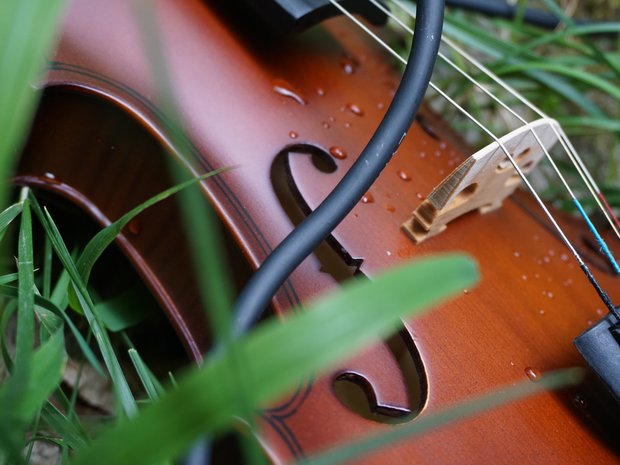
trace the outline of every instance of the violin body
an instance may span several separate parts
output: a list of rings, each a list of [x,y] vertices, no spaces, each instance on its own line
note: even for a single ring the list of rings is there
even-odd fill
[[[190,157],[180,157],[171,142],[169,122],[157,99],[147,55],[129,3],[122,0],[74,0],[45,82],[48,89],[16,175],[16,183],[47,190],[72,200],[103,226],[170,185],[165,159],[170,156],[196,174],[231,165],[236,167],[200,184],[238,250],[234,269],[256,268],[304,216],[317,206],[352,164],[379,123],[399,80],[387,55],[345,18],[334,18],[298,36],[282,40],[265,33],[214,2],[162,0],[156,3],[162,46],[183,129],[191,146]],[[479,263],[482,279],[476,288],[420,317],[403,322],[402,331],[387,342],[382,341],[326,376],[306,379],[294,392],[263,410],[259,420],[262,444],[273,463],[288,463],[329,447],[390,427],[389,422],[409,422],[469,398],[560,368],[585,365],[571,341],[602,316],[604,308],[565,248],[526,193],[519,192],[488,214],[471,213],[451,223],[443,233],[417,245],[400,229],[413,210],[471,151],[426,108],[394,158],[366,196],[315,254],[304,261],[274,298],[272,308],[279,315],[319,294],[338,288],[339,281],[354,276],[368,278],[402,262],[445,251],[465,251]],[[592,376],[578,389],[546,393],[464,420],[367,457],[360,463],[483,464],[620,463],[618,433],[610,428],[613,406]],[[117,242],[161,304],[191,357],[197,361],[210,345],[205,324],[174,201],[169,200],[140,215],[120,236]],[[620,296],[618,281],[583,240],[585,229],[571,217],[560,215],[561,223],[616,302]],[[336,394],[338,382],[355,384],[365,393],[371,413],[362,418]]]

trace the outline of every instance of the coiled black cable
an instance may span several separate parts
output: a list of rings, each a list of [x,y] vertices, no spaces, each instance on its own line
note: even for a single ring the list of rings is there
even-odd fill
[[[444,0],[418,0],[417,18],[413,43],[402,79],[394,98],[378,128],[354,165],[324,201],[297,227],[286,237],[266,259],[246,285],[236,300],[234,308],[234,331],[236,336],[243,334],[258,320],[272,298],[291,273],[335,228],[362,198],[393,156],[410,128],[428,87],[437,56],[443,27]],[[206,465],[210,462],[211,448],[210,439],[205,439],[194,447],[182,461],[181,465]]]

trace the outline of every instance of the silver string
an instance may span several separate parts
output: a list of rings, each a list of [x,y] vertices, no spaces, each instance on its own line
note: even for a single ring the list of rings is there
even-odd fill
[[[620,239],[620,231],[614,219],[599,197],[601,190],[585,165],[564,131],[560,126],[552,125],[552,129],[565,152],[575,167],[594,200],[618,238]],[[448,38],[442,36],[442,41],[471,64],[540,117],[550,119],[544,112],[476,59]],[[475,85],[514,116],[525,122],[518,114],[498,99],[483,86],[456,65],[441,54],[441,58]],[[548,159],[569,193],[573,201],[577,200],[573,193],[564,179],[547,150],[541,145]],[[378,8],[397,22],[411,34],[414,32],[387,9],[374,0],[369,0]],[[400,0],[390,0],[410,17],[415,19],[415,13]],[[533,130],[532,132],[540,146],[540,141]]]
[[[571,253],[582,268],[586,265],[579,254],[565,234],[521,169],[500,139],[488,128],[439,88],[431,81],[429,87],[439,94],[443,98],[490,137],[500,148],[512,165],[545,214],[548,218]],[[338,9],[387,51],[403,64],[407,66],[407,60],[394,50],[351,13],[334,0],[329,0],[332,5]]]

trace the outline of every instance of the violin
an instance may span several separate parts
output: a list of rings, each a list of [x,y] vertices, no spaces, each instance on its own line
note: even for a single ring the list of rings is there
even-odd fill
[[[385,50],[345,15],[329,18],[297,35],[283,36],[266,32],[262,22],[220,2],[163,0],[154,4],[161,34],[159,39],[192,157],[180,157],[174,145],[168,116],[161,110],[140,32],[130,5],[124,0],[83,0],[72,2],[45,81],[46,91],[14,181],[70,200],[102,227],[172,184],[166,162],[171,158],[191,173],[200,174],[221,167],[236,166],[200,185],[206,199],[217,212],[228,238],[231,265],[240,289],[271,252],[324,199],[353,164],[380,121],[398,85],[398,74]],[[423,107],[395,156],[364,197],[313,254],[296,269],[272,299],[271,310],[278,316],[351,278],[368,279],[383,270],[430,254],[458,250],[473,256],[483,275],[479,286],[417,319],[404,321],[400,330],[319,379],[309,376],[296,390],[262,411],[258,422],[261,444],[272,463],[291,463],[329,447],[420,418],[469,398],[529,378],[533,383],[552,369],[587,365],[571,341],[603,316],[607,310],[535,200],[519,187],[512,171],[506,175],[512,190],[499,200],[488,193],[484,201],[452,218],[443,207],[468,205],[497,174],[476,168],[476,181],[450,175],[473,154],[462,138],[428,107]],[[540,394],[459,422],[367,456],[361,463],[472,463],[620,463],[614,419],[616,405],[592,372],[579,388]],[[117,243],[164,310],[190,357],[198,363],[211,345],[194,277],[187,271],[192,267],[175,203],[167,200],[142,213],[119,235]],[[560,227],[615,302],[620,296],[617,276],[588,240],[584,222],[551,209]],[[429,202],[446,182],[463,187],[434,205],[429,218]],[[533,154],[528,146],[514,155],[525,172]],[[420,239],[414,218],[430,221],[432,233]],[[534,143],[521,133],[506,140],[506,144]],[[611,230],[602,233],[612,250],[619,250]],[[540,138],[553,138],[548,121]],[[481,155],[502,158],[495,149]]]

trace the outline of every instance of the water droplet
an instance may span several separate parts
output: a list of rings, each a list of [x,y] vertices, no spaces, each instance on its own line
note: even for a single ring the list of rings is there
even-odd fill
[[[562,254],[560,257],[561,260],[565,262],[568,261],[569,258],[567,254]]]
[[[569,287],[571,284],[572,286],[573,280],[570,278],[566,280],[563,283],[564,287]]]
[[[416,198],[420,200],[424,200],[425,198],[425,196],[420,193],[416,193]]]
[[[397,173],[401,180],[406,181],[406,182],[411,181],[411,176],[407,171],[403,170],[399,170]]]
[[[129,222],[127,226],[128,230],[132,235],[136,236],[140,234],[142,229],[142,226],[140,220],[136,218],[134,218]]]
[[[544,255],[543,260],[546,263],[550,263],[551,259],[549,258],[551,257],[545,256]]]
[[[552,299],[554,296],[553,292],[549,291],[548,293],[547,291],[547,297],[550,299]]]
[[[325,129],[329,129],[331,127],[329,123],[325,121],[323,122],[322,123],[322,127]]]
[[[49,184],[59,184],[61,183],[60,179],[57,178],[57,176],[50,172],[45,172],[43,175],[43,177],[47,180]]]
[[[520,257],[520,253],[517,251],[516,251],[513,253],[514,257],[518,258]]]
[[[446,143],[442,141],[443,142],[440,142],[439,146],[441,150],[445,150],[447,148],[447,144]]]
[[[392,255],[391,251],[386,251],[386,255],[389,256],[391,256]]]
[[[539,236],[538,235],[534,235],[533,238],[534,241],[538,241],[539,240]]]
[[[383,102],[379,102],[378,104],[377,102],[377,109],[382,110],[385,108],[385,104]]]
[[[294,131],[290,131],[289,133],[289,137],[292,139],[296,139],[300,136],[299,135],[298,133]]]
[[[442,155],[441,151],[438,150],[434,152],[435,157],[440,157]]]
[[[602,309],[598,308],[597,307],[596,312],[599,316],[602,316],[604,313]]]
[[[347,103],[346,109],[352,113],[357,116],[362,116],[364,115],[364,111],[362,107],[358,105],[353,103],[349,103],[348,105]]]
[[[572,402],[575,407],[579,409],[586,409],[587,407],[587,401],[584,397],[580,395],[576,395],[573,399]]]
[[[337,146],[334,146],[329,149],[330,154],[335,158],[341,160],[345,160],[348,156],[347,152],[343,149],[342,148]]]
[[[116,147],[114,145],[110,145],[109,149],[111,150],[109,151],[115,151]]]
[[[551,248],[548,252],[548,255],[551,256],[555,256],[555,251],[552,249]]]
[[[465,295],[469,295],[470,291],[468,289],[464,289],[463,292]]]
[[[355,73],[359,65],[359,64],[356,60],[351,57],[345,56],[340,61],[340,66],[341,68],[345,73],[346,74],[350,75]]]
[[[530,367],[526,367],[524,371],[526,375],[531,381],[536,382],[540,381],[542,377],[540,371],[534,368]]]
[[[317,95],[321,96],[325,96],[325,90],[322,88],[317,88]]]
[[[512,361],[511,360],[510,365],[514,367],[515,365],[516,364]]]
[[[528,276],[524,274],[524,275],[521,276],[521,279],[525,281],[529,278],[526,277]]]
[[[336,121],[335,117],[331,116],[328,116],[328,120],[332,123]]]
[[[545,314],[545,310],[544,309],[540,309],[539,312],[540,315],[544,315]]]
[[[588,320],[587,323],[588,326],[592,326],[593,325],[593,321],[592,320]]]
[[[351,123],[349,122],[345,122],[344,125],[345,128],[349,128],[351,127]]]
[[[374,203],[374,197],[371,192],[367,192],[362,198],[361,202],[365,204]]]
[[[277,93],[285,97],[290,98],[300,105],[306,105],[307,101],[305,97],[296,89],[289,83],[281,79],[273,79],[272,82],[272,89]]]
[[[539,273],[535,273],[534,277],[537,279],[541,278],[540,277],[540,274]]]
[[[419,154],[420,158],[424,158],[426,157],[426,153],[423,151],[422,150]]]
[[[386,210],[391,213],[395,212],[395,210],[396,210],[394,206],[390,204],[389,204],[386,206]]]

